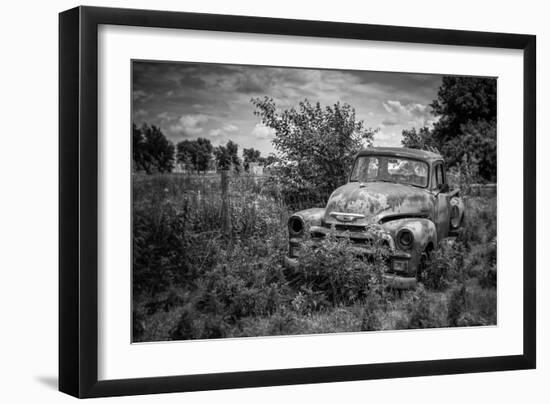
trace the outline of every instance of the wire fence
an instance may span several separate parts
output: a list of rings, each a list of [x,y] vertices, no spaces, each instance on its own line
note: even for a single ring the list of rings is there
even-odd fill
[[[167,204],[181,216],[186,227],[197,233],[218,233],[227,236],[261,234],[270,226],[285,228],[289,215],[304,209],[325,207],[332,191],[327,189],[310,189],[291,191],[281,185],[278,177],[274,175],[260,175],[249,173],[237,173],[229,171],[220,171],[211,173],[184,173],[149,175],[134,174],[134,209],[146,203],[150,205],[150,209],[165,209]],[[461,187],[461,195],[468,196],[493,197],[496,193],[496,184],[471,184],[467,187]]]
[[[326,206],[330,193],[316,190],[301,192],[290,192],[285,190],[276,176],[223,171],[212,173],[179,173],[150,175],[134,174],[133,181],[133,194],[134,212],[141,212],[145,209],[161,221],[169,208],[169,216],[177,215],[187,230],[195,234],[219,234],[231,238],[256,236],[268,233],[274,229],[284,232],[289,215],[303,209]]]

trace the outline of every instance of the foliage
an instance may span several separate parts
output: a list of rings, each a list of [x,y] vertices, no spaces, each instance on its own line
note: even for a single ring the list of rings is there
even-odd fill
[[[164,136],[159,127],[154,126],[150,126],[145,123],[139,129],[134,123],[132,126],[132,144],[133,166],[134,171],[143,171],[149,174],[171,172],[174,165],[174,145]]]
[[[438,92],[437,98],[433,101],[431,105],[434,115],[441,117],[435,125],[436,137],[444,141],[448,141],[459,133],[461,126],[470,122],[484,121],[488,122],[496,119],[497,103],[496,105],[497,95],[496,91],[497,85],[497,81],[493,78],[463,77],[452,76],[445,76]]]
[[[258,160],[264,167],[268,167],[272,166],[277,163],[281,161],[280,160],[274,153],[269,153],[267,157],[259,156]]]
[[[317,246],[307,239],[299,265],[295,270],[283,269],[282,263],[288,248],[287,221],[289,213],[278,190],[268,182],[246,174],[229,175],[229,205],[232,224],[230,238],[221,237],[221,211],[220,174],[201,174],[133,175],[133,341],[150,341],[339,332],[496,324],[496,198],[467,198],[464,228],[453,243],[444,244],[434,255],[433,265],[439,266],[439,272],[429,271],[416,290],[399,293],[386,288],[382,278],[385,268],[385,249],[379,248],[372,260],[358,257],[349,239],[330,235]]]
[[[462,284],[468,279],[476,279],[481,287],[496,287],[496,245],[496,198],[472,197],[465,197],[465,208],[466,214],[462,225],[455,239],[442,241],[436,250],[432,252],[428,265],[421,275],[421,280],[427,288],[434,290],[445,290],[457,283]]]
[[[417,131],[415,128],[403,131],[402,146],[407,147],[425,149],[435,147],[441,152],[449,167],[458,167],[462,164],[473,165],[477,166],[476,174],[483,180],[492,182],[496,181],[496,98],[496,79],[486,78],[445,76],[439,89],[437,97],[431,104],[432,112],[438,118],[432,129],[425,127]]]
[[[464,262],[464,256],[466,252],[462,243],[458,243],[454,241],[443,241],[436,250],[431,252],[428,265],[421,274],[420,279],[427,288],[433,290],[444,290],[448,288],[452,282],[460,278]]]
[[[437,148],[439,145],[433,137],[432,132],[430,128],[425,126],[426,127],[421,127],[417,132],[417,129],[413,127],[410,130],[406,129],[402,131],[402,146],[404,147],[416,149],[424,149]]]
[[[434,310],[435,305],[432,298],[421,283],[415,293],[409,294],[405,307],[408,315],[408,321],[404,328],[409,328],[413,329],[422,328],[431,328],[444,326],[438,316],[440,310]]]
[[[375,254],[370,258],[371,262],[358,256],[349,238],[336,238],[333,233],[329,233],[322,241],[318,242],[307,240],[302,247],[299,269],[292,274],[292,283],[300,285],[313,293],[322,293],[327,301],[335,305],[348,305],[359,301],[363,301],[366,297],[383,296],[383,288],[382,274],[386,271],[385,259],[388,255],[388,251],[381,246],[377,248]]]
[[[448,326],[452,327],[463,326],[480,326],[496,324],[496,288],[484,289],[475,283],[470,281],[461,284],[457,284],[450,290],[447,317]]]
[[[251,100],[256,109],[254,114],[260,117],[262,124],[275,130],[274,146],[279,153],[280,163],[278,167],[280,179],[286,194],[310,192],[312,190],[322,190],[330,192],[345,182],[355,155],[361,148],[371,145],[375,131],[364,127],[363,121],[357,120],[354,108],[347,104],[336,103],[332,106],[323,107],[318,103],[312,104],[307,100],[300,102],[298,106],[279,112],[272,98],[265,97]]]
[[[229,170],[231,168],[237,172],[239,172],[241,167],[241,162],[238,156],[238,145],[232,141],[230,139],[225,146],[220,145],[214,149],[214,153],[217,166],[218,169]]]
[[[466,164],[475,165],[475,176],[486,181],[495,182],[497,178],[497,146],[496,119],[489,121],[482,120],[476,121],[469,121],[459,127],[463,137],[459,140],[453,140],[443,149],[447,155],[450,153],[458,153],[451,163],[457,165],[461,160]],[[457,150],[464,150],[461,157]]]
[[[206,171],[209,167],[210,162],[212,158],[213,147],[210,140],[200,137],[195,140],[183,140],[176,145],[177,153],[177,161],[188,168],[198,171]]]
[[[255,148],[243,148],[243,160],[244,160],[243,164],[244,170],[248,172],[249,170],[250,163],[259,162],[261,161],[261,152],[258,150],[253,149]]]

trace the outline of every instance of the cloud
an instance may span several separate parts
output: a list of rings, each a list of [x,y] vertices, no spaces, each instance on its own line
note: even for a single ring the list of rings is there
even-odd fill
[[[405,114],[409,113],[409,112],[406,106],[404,105],[399,101],[392,100],[388,100],[384,102],[383,101],[383,106],[386,111],[386,112],[394,114]]]
[[[412,102],[410,103],[405,103],[395,100],[387,100],[382,103],[383,109],[389,114],[381,123],[382,127],[394,126],[399,124],[409,126],[419,127],[432,125],[438,119],[432,115],[429,105],[425,104]]]
[[[239,127],[233,124],[229,123],[220,128],[216,128],[212,129],[208,132],[209,136],[216,137],[218,137],[225,134],[237,131]]]
[[[247,94],[260,93],[265,92],[266,88],[266,84],[270,83],[266,81],[262,75],[256,74],[244,74],[239,76],[238,75],[235,85],[235,91]]]
[[[403,114],[405,115],[424,118],[432,115],[429,109],[429,105],[422,104],[418,103],[407,103],[405,104],[395,100],[388,100],[383,102],[383,106],[386,112],[393,114]]]
[[[265,139],[270,139],[274,136],[275,132],[275,130],[264,125],[260,123],[259,123],[254,126],[254,127],[252,131],[252,135],[258,138]]]
[[[133,111],[133,118],[132,116],[133,123],[137,124],[138,126],[142,124],[143,123],[147,122],[148,112],[144,109],[138,109]]]
[[[375,134],[374,142],[375,146],[379,147],[382,146],[397,147],[401,146],[401,133],[392,131],[386,132],[382,130]]]
[[[202,114],[190,114],[181,116],[179,120],[176,124],[172,125],[170,129],[174,132],[183,132],[186,134],[194,136],[202,133],[204,129],[202,126],[204,124],[209,120],[209,116]]]
[[[157,113],[157,118],[162,121],[168,120],[169,118],[169,114],[166,112],[162,112],[158,114]]]
[[[222,129],[227,132],[234,132],[238,130],[239,128],[239,127],[233,124],[225,124]]]
[[[213,137],[217,137],[223,134],[224,132],[223,133],[222,129],[217,128],[219,129],[213,129],[209,131],[209,136]]]
[[[150,94],[146,92],[143,90],[136,90],[132,92],[133,99],[134,101],[143,103],[148,101],[152,98],[152,94]]]
[[[260,124],[250,101],[252,97],[272,96],[279,111],[295,107],[306,98],[313,103],[319,102],[322,107],[333,105],[337,102],[347,103],[355,108],[358,119],[366,121],[364,125],[381,128],[376,137],[380,143],[399,145],[402,130],[432,124],[436,118],[432,115],[429,105],[436,97],[438,88],[441,84],[441,76],[401,73],[349,70],[332,70],[258,66],[183,63],[133,62],[133,105],[134,117],[141,116],[136,123],[143,122],[160,125],[170,140],[179,141],[183,138],[210,137],[216,144],[232,138],[242,147],[253,147],[261,151],[264,156],[273,151],[274,130]]]
[[[381,122],[381,125],[385,127],[398,125],[398,121],[394,119],[390,118],[386,119]]]
[[[430,113],[428,105],[418,104],[420,103],[416,103],[414,104],[410,104],[408,107],[409,112],[414,116],[423,117]]]

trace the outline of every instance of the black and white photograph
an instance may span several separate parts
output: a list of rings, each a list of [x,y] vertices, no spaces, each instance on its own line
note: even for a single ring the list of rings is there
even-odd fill
[[[132,342],[295,335],[497,325],[496,215],[497,143],[497,79],[492,77],[196,63],[165,61],[133,60],[132,65]]]
[[[204,0],[199,2],[94,0],[88,6],[74,1],[47,2],[31,1],[4,4],[2,82],[5,127],[2,148],[2,326],[2,403],[68,404],[77,399],[109,399],[109,403],[226,404],[334,403],[342,400],[432,404],[547,402],[550,373],[550,315],[550,272],[546,268],[545,246],[550,244],[550,191],[546,153],[550,148],[549,98],[550,26],[543,2],[485,2],[465,0],[445,8],[436,0],[377,2],[280,0],[276,2]]]

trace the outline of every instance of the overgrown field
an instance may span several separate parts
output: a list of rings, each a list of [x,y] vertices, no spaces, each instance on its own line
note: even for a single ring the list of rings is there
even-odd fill
[[[133,342],[338,332],[485,325],[496,325],[496,198],[467,197],[465,226],[455,241],[443,245],[434,255],[429,269],[422,277],[423,283],[415,291],[399,292],[387,290],[380,279],[384,269],[381,259],[369,264],[352,254],[346,241],[328,238],[321,252],[307,251],[299,270],[287,271],[281,265],[288,246],[286,223],[291,210],[316,206],[313,200],[294,200],[290,209],[275,186],[261,178],[244,175],[231,177],[229,185],[229,226],[222,232],[222,201],[219,175],[196,175],[180,174],[146,175],[133,174]]]

